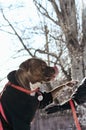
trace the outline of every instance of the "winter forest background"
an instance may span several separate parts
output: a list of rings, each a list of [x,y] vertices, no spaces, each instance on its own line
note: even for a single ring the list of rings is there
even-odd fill
[[[46,87],[47,91],[51,90],[52,88],[56,86],[72,79],[76,79],[80,81],[86,76],[86,1],[84,0],[14,0],[0,0],[0,56],[0,82],[1,86],[0,90],[2,89],[7,80],[6,81],[6,76],[8,72],[12,70],[17,68],[20,63],[28,58],[33,57],[38,57],[44,59],[48,64],[49,65],[57,65],[59,69],[59,74],[56,79],[56,82],[53,84],[46,84]],[[48,115],[42,110],[43,111],[37,111],[34,122],[32,124],[32,130],[68,130],[76,130],[76,129],[72,115],[71,110],[69,111],[59,112],[54,114]],[[77,113],[79,120],[81,124],[82,130],[86,130],[86,104],[83,104],[77,108]]]

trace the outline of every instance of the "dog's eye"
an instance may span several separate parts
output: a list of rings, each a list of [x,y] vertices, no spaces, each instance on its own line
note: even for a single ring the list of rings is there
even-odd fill
[[[43,73],[45,73],[46,67],[43,67],[42,70]]]
[[[47,67],[46,63],[42,63],[42,67],[41,65],[43,71],[44,69],[45,71],[46,65]]]

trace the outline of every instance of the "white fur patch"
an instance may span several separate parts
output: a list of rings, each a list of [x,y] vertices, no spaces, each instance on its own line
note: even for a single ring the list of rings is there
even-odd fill
[[[32,91],[33,90],[37,88],[40,88],[41,84],[41,83],[38,82],[34,84],[30,83],[30,87]]]

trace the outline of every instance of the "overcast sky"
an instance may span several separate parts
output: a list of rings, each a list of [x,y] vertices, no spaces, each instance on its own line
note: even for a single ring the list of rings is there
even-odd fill
[[[36,8],[33,3],[33,0],[0,0],[0,8],[2,8],[3,6],[4,12],[5,14],[8,19],[11,20],[18,22],[25,21],[27,22],[27,19],[29,19],[29,23],[28,23],[29,25],[30,27],[36,24],[37,22],[38,24],[39,19],[36,9]],[[28,57],[23,57],[22,59],[20,58],[19,60],[15,60],[16,63],[14,65],[14,59],[10,58],[14,53],[14,49],[13,47],[16,42],[15,43],[15,38],[14,40],[7,33],[0,31],[0,79],[4,78],[7,74],[10,71],[14,69],[16,69],[20,62],[21,62]],[[25,7],[19,8],[15,10],[11,4],[14,5],[18,6],[22,5]],[[3,19],[1,13],[0,14],[0,23],[3,23]],[[82,0],[78,0],[76,1],[81,2],[80,5],[81,8]],[[7,7],[11,8],[12,11],[10,13],[9,10]],[[42,39],[40,37],[39,39],[40,43],[42,43]],[[83,0],[85,4],[86,6],[86,0]],[[25,23],[25,27],[26,25],[27,23]],[[37,38],[36,36],[36,40],[37,42]],[[4,82],[3,80],[2,85]],[[20,45],[21,47],[21,44]]]
[[[32,20],[33,23],[31,24],[35,24],[37,19],[37,15],[32,1],[34,0],[0,0],[0,6],[2,6],[4,10],[6,17],[9,19],[15,20],[16,22],[23,21],[27,19],[27,15],[31,21]],[[2,62],[1,60],[0,62],[0,66],[1,65],[3,61],[9,57],[11,51],[10,48],[12,49],[12,44],[11,46],[12,41],[13,40],[11,40],[9,35],[1,31],[0,32],[0,44],[1,42],[0,51],[0,59],[2,58]],[[11,11],[12,13],[9,12],[8,8],[5,7],[10,7],[8,6],[12,4],[11,3],[15,5],[18,3],[19,5],[19,3],[23,3],[24,7],[24,8],[19,9]],[[2,21],[2,17],[0,13],[1,18],[0,16],[0,21]],[[3,59],[2,56],[4,57]]]
[[[33,0],[0,0],[0,8],[3,8],[4,9],[4,13],[7,18],[12,21],[13,21],[13,20],[17,22],[21,21],[20,22],[24,21],[28,22],[27,21],[28,18],[30,22],[29,21],[28,25],[31,26],[35,25],[38,21],[39,18],[37,14],[36,9],[33,3]],[[28,58],[23,56],[23,57],[16,60],[15,60],[11,58],[9,57],[11,57],[15,54],[14,50],[16,49],[13,47],[15,43],[15,47],[16,45],[15,39],[7,33],[6,33],[2,31],[0,31],[0,79],[4,78],[7,74],[10,71],[17,68],[18,66],[22,61],[27,59]],[[11,4],[15,6],[13,7],[23,5],[24,7],[16,9],[12,7],[11,8]],[[3,18],[0,12],[0,23],[3,23]],[[0,83],[1,85],[4,84],[5,81],[1,82]],[[8,6],[12,11],[9,12]],[[19,44],[19,47],[21,47],[21,44]],[[28,23],[26,23],[24,23],[26,24]]]

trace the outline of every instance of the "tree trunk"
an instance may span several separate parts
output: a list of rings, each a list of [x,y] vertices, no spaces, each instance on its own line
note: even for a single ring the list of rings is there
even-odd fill
[[[84,7],[82,14],[82,29],[83,37],[81,43],[79,42],[78,37],[78,31],[80,30],[77,30],[77,26],[76,9],[75,0],[59,0],[60,4],[60,5],[61,10],[59,14],[58,11],[56,11],[56,7],[55,4],[56,4],[55,0],[52,0],[52,4],[57,14],[59,19],[61,28],[65,36],[66,45],[69,51],[69,53],[71,61],[71,77],[72,79],[76,79],[79,80],[79,84],[80,82],[86,75],[86,10]],[[82,126],[82,130],[85,130],[86,128],[86,106],[84,103],[83,105],[78,107],[77,111],[79,116],[79,120],[80,120]]]
[[[83,63],[84,69],[84,76],[86,76],[86,5],[83,5],[82,16],[82,28],[83,36],[81,45],[83,46],[83,59],[84,65]]]
[[[86,77],[86,6],[83,6],[82,15],[82,27],[83,37],[81,43],[81,45],[83,49],[82,51],[83,55],[82,59],[82,63],[83,71],[82,69],[83,77]],[[86,103],[85,103],[81,106],[79,106],[77,112],[78,110],[79,115],[79,119],[82,126],[82,130],[85,130],[86,128]]]
[[[78,38],[76,19],[75,5],[74,0],[70,0],[68,3],[68,0],[63,0],[65,1],[60,0],[61,8],[62,12],[65,12],[61,14],[63,14],[63,19],[61,19],[62,24],[61,25],[62,29],[64,33],[67,45],[68,51],[69,49],[69,53],[71,60],[71,73],[72,79],[78,79],[80,82],[86,75],[86,9],[83,9],[82,15],[83,17],[82,21],[83,25],[82,27],[83,37],[81,43],[79,43]],[[78,107],[77,111],[79,116],[79,120],[81,124],[82,128],[82,130],[85,130],[86,128],[86,106],[84,103],[83,105]]]

